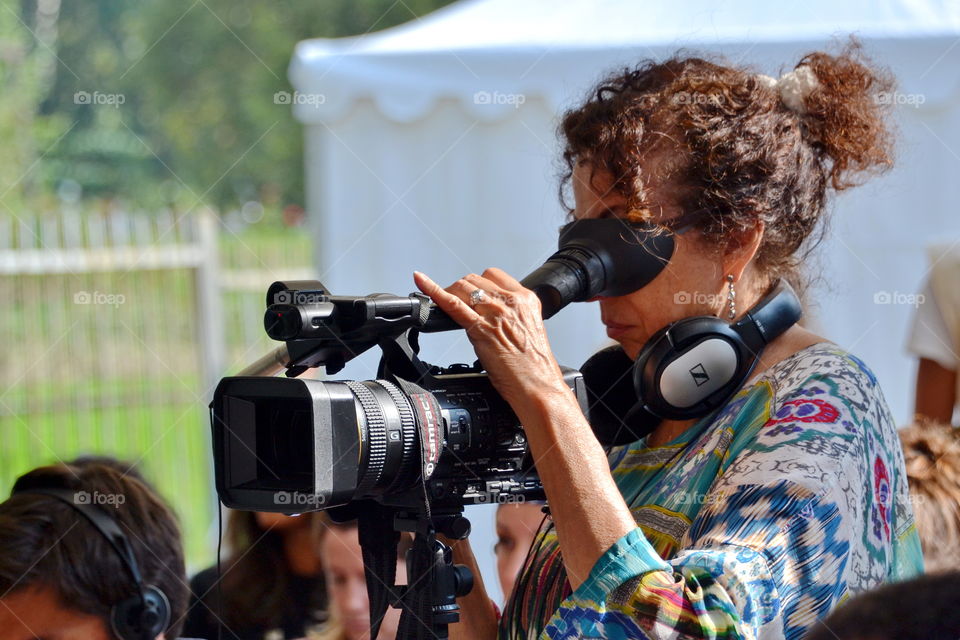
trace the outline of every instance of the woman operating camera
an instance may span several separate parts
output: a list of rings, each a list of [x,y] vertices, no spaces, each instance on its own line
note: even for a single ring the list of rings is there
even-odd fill
[[[491,267],[481,275],[469,274],[444,290],[424,274],[415,273],[416,285],[464,328],[498,392],[510,403],[525,429],[551,512],[537,537],[501,619],[480,586],[460,601],[464,612],[451,634],[469,638],[678,637],[798,638],[848,596],[923,571],[920,549],[908,500],[903,460],[889,409],[870,369],[849,352],[793,322],[764,348],[737,391],[704,416],[662,420],[641,440],[604,450],[564,381],[545,334],[539,299],[507,273]],[[653,280],[629,294],[598,298],[602,322],[629,359],[661,357],[644,348],[665,326],[697,316],[764,327],[746,315],[786,280],[798,285],[801,262],[822,231],[828,194],[852,186],[854,179],[891,164],[890,139],[879,94],[891,90],[889,77],[869,67],[855,42],[838,55],[813,52],[778,80],[742,68],[696,58],[649,62],[606,78],[583,105],[565,114],[561,125],[575,220],[607,218],[655,224],[676,243],[670,260]],[[475,565],[466,543],[455,547],[457,560]]]

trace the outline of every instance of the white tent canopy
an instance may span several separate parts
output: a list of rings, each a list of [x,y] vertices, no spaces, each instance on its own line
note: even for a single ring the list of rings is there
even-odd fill
[[[901,136],[898,166],[893,172],[839,197],[822,259],[808,269],[821,280],[812,301],[818,331],[862,357],[878,375],[899,423],[911,412],[914,364],[902,349],[913,308],[907,304],[882,304],[886,292],[895,303],[920,290],[928,265],[923,248],[930,243],[960,240],[957,206],[960,192],[960,3],[947,0],[807,0],[800,2],[689,0],[474,0],[461,2],[399,27],[361,37],[300,42],[290,68],[295,116],[306,126],[307,209],[315,232],[321,278],[336,294],[412,291],[411,271],[418,268],[445,285],[469,272],[496,265],[521,278],[552,252],[564,213],[556,197],[558,149],[555,132],[558,114],[584,97],[603,72],[646,58],[664,59],[682,48],[750,64],[770,76],[791,68],[805,52],[824,48],[854,32],[878,62],[888,65],[898,77],[897,112]],[[561,363],[577,366],[606,340],[595,305],[573,305],[548,322],[551,341]],[[474,359],[462,332],[422,338],[424,359],[440,364]],[[373,354],[344,371],[352,377],[371,377]]]
[[[718,3],[714,0],[654,1],[605,0],[557,2],[553,0],[484,0],[459,2],[419,20],[369,36],[303,42],[298,46],[290,77],[297,91],[326,97],[319,107],[299,106],[295,113],[305,123],[330,123],[346,117],[360,100],[372,100],[383,116],[394,122],[409,122],[428,116],[440,100],[455,99],[472,116],[484,121],[508,117],[514,109],[511,103],[485,104],[473,100],[476,93],[485,91],[538,96],[554,109],[570,100],[572,89],[581,89],[612,63],[636,61],[638,57],[663,57],[684,46],[727,51],[770,71],[794,61],[783,54],[824,45],[834,35],[855,33],[867,41],[881,40],[898,52],[897,65],[906,91],[930,90],[929,99],[943,99],[957,90],[956,83],[935,81],[955,78],[949,61],[932,65],[955,41],[960,29],[960,2],[943,2],[854,0],[842,2],[771,3],[750,1]],[[776,58],[749,54],[762,44],[762,50],[781,54]],[[931,59],[915,50],[921,43],[936,55]]]

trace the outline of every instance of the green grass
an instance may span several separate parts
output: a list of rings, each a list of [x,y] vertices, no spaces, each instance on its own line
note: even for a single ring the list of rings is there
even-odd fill
[[[9,311],[0,316],[0,383],[0,495],[6,495],[17,476],[33,468],[86,454],[108,455],[134,462],[177,512],[183,530],[188,564],[195,569],[208,565],[214,558],[216,501],[212,478],[212,461],[207,410],[196,397],[202,394],[196,338],[197,316],[191,274],[187,270],[0,277],[0,291]],[[221,233],[219,249],[222,269],[302,268],[311,265],[311,239],[304,230],[261,224],[233,233]],[[277,345],[262,334],[263,299],[268,282],[263,283],[264,291],[224,291],[222,298],[225,340],[229,359],[225,376]],[[127,301],[118,307],[73,304],[73,296],[80,290],[123,293]]]
[[[189,405],[169,406],[143,406],[41,414],[30,416],[8,416],[0,418],[0,431],[5,445],[0,450],[0,469],[4,470],[0,483],[0,492],[6,496],[17,476],[38,466],[71,459],[86,454],[110,455],[126,461],[134,462],[147,479],[152,482],[177,513],[184,533],[188,563],[195,568],[208,564],[213,558],[208,535],[215,514],[212,490],[211,471],[212,462],[205,408]]]

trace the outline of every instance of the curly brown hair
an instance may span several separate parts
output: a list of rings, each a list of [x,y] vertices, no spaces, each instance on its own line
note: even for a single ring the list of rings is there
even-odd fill
[[[613,177],[613,188],[624,196],[633,218],[648,218],[665,196],[685,211],[704,211],[697,224],[707,240],[721,249],[735,242],[740,233],[762,221],[766,228],[755,260],[760,273],[770,279],[782,276],[795,280],[797,268],[809,251],[822,237],[825,208],[829,188],[838,191],[857,184],[861,176],[888,168],[892,163],[892,135],[886,116],[893,80],[889,72],[875,68],[865,57],[859,42],[851,40],[837,56],[818,51],[804,56],[794,69],[806,66],[815,74],[816,86],[804,99],[802,114],[787,107],[777,91],[765,84],[753,69],[695,57],[676,56],[663,62],[646,61],[602,79],[584,104],[564,114],[560,127],[565,167],[559,194],[564,205],[575,166],[590,163],[592,171],[604,170]]]
[[[960,440],[957,435],[958,430],[950,425],[926,421],[917,421],[900,430],[899,435],[903,447],[907,477],[923,552],[926,572],[931,572],[960,569]]]

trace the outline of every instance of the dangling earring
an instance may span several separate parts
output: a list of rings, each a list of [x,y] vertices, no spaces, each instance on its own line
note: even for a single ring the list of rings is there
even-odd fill
[[[728,294],[727,298],[728,302],[728,319],[733,320],[736,316],[736,294],[734,286],[734,277],[732,274],[728,274],[727,278],[728,288]]]

